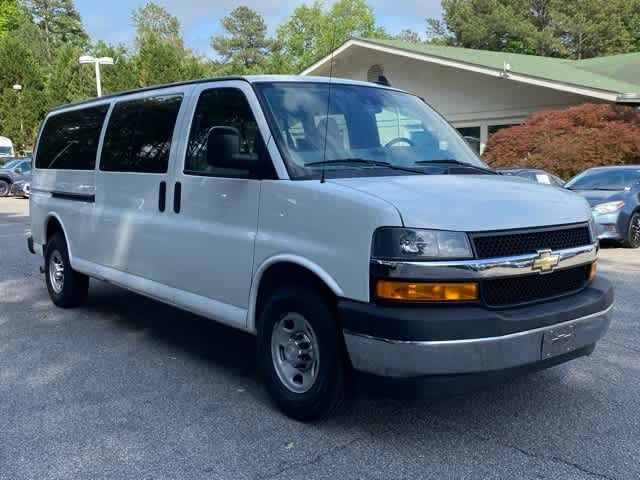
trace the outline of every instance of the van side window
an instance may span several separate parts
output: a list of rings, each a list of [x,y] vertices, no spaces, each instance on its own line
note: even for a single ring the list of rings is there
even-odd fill
[[[207,145],[208,135],[213,127],[233,127],[240,133],[240,154],[257,155],[264,169],[273,168],[266,154],[266,148],[254,117],[244,93],[240,89],[230,88],[217,88],[202,91],[197,104],[192,123],[187,150],[184,170],[184,174],[245,178],[249,178],[249,171],[241,169],[225,168],[208,164],[207,157]]]
[[[41,134],[37,149],[35,163],[37,169],[59,169],[94,170],[99,140],[103,124],[109,105],[105,104],[98,106],[80,109],[52,115],[47,119]]]
[[[183,99],[182,95],[165,95],[156,97],[119,102],[115,106],[111,115],[105,136],[100,163],[100,171],[127,172],[167,173],[171,144],[178,113]]]

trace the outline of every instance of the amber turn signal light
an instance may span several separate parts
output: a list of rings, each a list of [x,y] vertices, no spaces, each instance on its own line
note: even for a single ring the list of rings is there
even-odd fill
[[[594,280],[592,279],[596,276],[597,270],[597,263],[595,260],[591,265],[589,280]]]
[[[387,280],[379,280],[376,284],[376,294],[380,299],[426,302],[469,301],[477,300],[479,296],[479,288],[477,283],[431,283],[403,282]]]

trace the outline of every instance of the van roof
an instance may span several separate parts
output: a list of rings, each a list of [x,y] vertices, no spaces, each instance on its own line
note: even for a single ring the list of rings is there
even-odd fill
[[[137,93],[171,88],[179,86],[214,82],[218,81],[241,80],[252,84],[268,82],[328,83],[330,82],[351,85],[374,86],[380,88],[389,89],[399,91],[398,89],[369,82],[353,80],[335,77],[331,79],[329,77],[315,76],[275,75],[249,75],[247,76],[233,76],[213,77],[172,83],[146,87],[118,92],[100,97],[58,106],[51,109],[49,113],[72,107],[91,104],[102,101]]]
[[[12,142],[8,137],[0,136],[0,145],[5,146],[11,146],[13,145]]]

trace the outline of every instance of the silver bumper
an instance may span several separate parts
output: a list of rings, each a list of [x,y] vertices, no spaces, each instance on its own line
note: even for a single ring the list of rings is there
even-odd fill
[[[499,370],[531,364],[585,347],[593,344],[603,337],[611,323],[608,314],[613,306],[609,307],[603,311],[554,325],[497,337],[444,341],[401,341],[378,338],[355,333],[345,330],[344,335],[351,362],[356,370],[387,377],[414,377],[421,376],[472,373]]]

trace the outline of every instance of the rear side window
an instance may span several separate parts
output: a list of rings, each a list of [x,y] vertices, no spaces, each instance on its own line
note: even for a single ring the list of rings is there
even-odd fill
[[[53,115],[46,120],[37,149],[36,167],[42,169],[61,169],[94,170],[100,134],[109,105],[102,105],[94,107],[86,108]]]
[[[112,112],[105,136],[101,157],[100,170],[118,172],[131,172],[164,173],[168,170],[169,157],[173,133],[182,100],[182,95],[167,95],[117,103]]]

